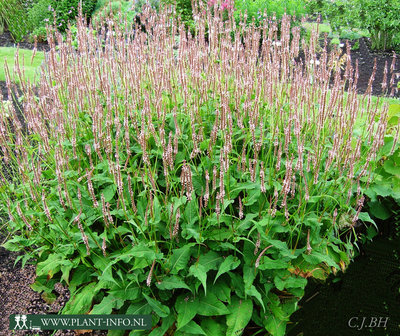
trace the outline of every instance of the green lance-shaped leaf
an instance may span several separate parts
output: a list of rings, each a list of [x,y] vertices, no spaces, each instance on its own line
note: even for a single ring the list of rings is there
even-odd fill
[[[205,331],[206,335],[219,336],[224,336],[226,328],[225,324],[218,323],[216,320],[209,318],[211,319],[202,319],[201,324],[202,329]]]
[[[163,278],[161,282],[162,283],[157,284],[157,287],[162,290],[170,290],[180,288],[182,288],[190,290],[190,289],[185,283],[185,282],[178,277],[174,275],[171,275],[173,276]]]
[[[84,314],[88,312],[91,308],[94,296],[96,295],[99,289],[96,291],[95,289],[97,284],[93,282],[82,288],[79,292],[75,293],[71,300],[67,303],[63,311],[68,314]]]
[[[249,322],[251,318],[253,310],[253,302],[250,300],[246,300],[240,299],[235,296],[232,299],[231,305],[229,307],[231,314],[227,315],[227,329],[226,336],[236,336],[240,335]]]
[[[207,316],[213,316],[224,315],[229,314],[229,310],[217,297],[217,296],[210,292],[206,295],[200,295],[199,300],[199,307],[201,307],[198,311],[199,316],[200,315]]]
[[[159,302],[157,300],[153,299],[146,295],[147,294],[142,293],[143,297],[145,298],[148,303],[153,309],[156,314],[161,317],[166,317],[170,314],[170,310],[167,306],[163,305]]]
[[[177,317],[177,328],[178,330],[184,326],[192,320],[195,316],[199,307],[199,302],[198,298],[194,298],[189,296],[182,295],[176,300],[175,307],[175,308],[178,314]]]
[[[199,260],[199,264],[201,264],[205,269],[207,273],[210,270],[217,270],[219,265],[223,262],[223,258],[217,253],[211,250],[207,253],[203,255],[200,256]]]
[[[175,249],[173,252],[168,264],[170,271],[171,274],[176,274],[181,270],[186,268],[190,258],[191,254],[191,248],[194,244],[188,244],[183,247],[179,249]]]
[[[203,286],[206,295],[207,292],[206,290],[207,286],[206,284],[207,276],[207,272],[204,266],[200,264],[195,264],[197,265],[192,265],[189,270],[189,274],[195,277],[200,280]]]
[[[194,321],[192,320],[179,330],[186,334],[197,335],[206,335],[206,334],[202,328]]]
[[[219,267],[219,269],[214,281],[214,285],[219,276],[220,276],[228,271],[236,269],[240,264],[240,260],[237,258],[231,255],[230,255],[223,261]]]

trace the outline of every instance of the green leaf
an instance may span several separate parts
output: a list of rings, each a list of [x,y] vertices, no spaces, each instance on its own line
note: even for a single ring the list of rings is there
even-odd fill
[[[163,278],[160,284],[155,285],[161,290],[170,290],[180,288],[182,288],[190,290],[190,289],[185,283],[185,282],[178,277],[174,275],[172,276]]]
[[[370,202],[369,205],[369,210],[371,214],[375,217],[379,219],[384,220],[389,219],[392,214],[392,213],[385,205],[378,201],[374,202]]]
[[[59,271],[60,271],[61,266],[65,265],[66,266],[72,266],[72,265],[71,261],[65,259],[62,255],[56,254],[51,254],[46,260],[37,264],[37,268],[36,270],[37,276],[46,275],[49,277],[47,278],[51,278]]]
[[[199,264],[192,265],[189,270],[189,274],[195,277],[200,280],[203,286],[205,292],[206,294],[206,290],[207,286],[206,287],[207,273],[206,268],[202,265],[198,263]]]
[[[157,300],[153,299],[146,295],[147,294],[142,293],[143,297],[145,298],[148,303],[153,309],[156,314],[161,317],[166,317],[170,314],[170,310],[167,306],[163,305],[159,302]]]
[[[229,282],[223,280],[223,278],[221,278],[212,286],[210,291],[220,300],[226,302],[230,302],[230,299],[231,289],[229,285]]]
[[[124,303],[124,300],[109,295],[104,297],[102,301],[98,304],[94,306],[90,313],[92,315],[98,314],[102,315],[106,315],[111,314],[114,308],[118,309],[121,308]]]
[[[269,315],[271,316],[268,316],[264,323],[264,324],[266,328],[271,334],[272,335],[280,336],[284,336],[286,332],[286,321],[278,319],[278,318],[273,315]]]
[[[114,297],[117,298],[124,300],[128,300],[132,301],[137,299],[139,296],[140,292],[140,288],[138,287],[128,287],[124,288],[120,288],[109,290],[108,293]]]
[[[263,309],[265,313],[265,308],[264,303],[261,296],[260,292],[258,291],[254,285],[250,285],[252,286],[248,289],[245,289],[246,294],[255,297],[257,299],[263,308]]]
[[[219,276],[231,270],[233,270],[237,268],[240,264],[240,260],[238,258],[231,255],[229,255],[221,264],[219,267],[218,272],[215,278],[214,283],[214,285]]]
[[[117,186],[114,184],[110,184],[112,185],[109,185],[105,188],[103,190],[99,193],[104,195],[105,202],[109,202],[113,199],[117,189]]]
[[[202,319],[201,324],[202,329],[204,330],[207,336],[225,336],[226,325],[224,325],[220,323],[213,319]]]
[[[251,287],[256,276],[257,275],[255,267],[251,267],[250,265],[246,264],[243,268],[243,279],[245,287],[245,291]]]
[[[394,160],[390,159],[386,160],[383,166],[385,171],[390,174],[395,175],[399,177],[400,177],[400,166],[395,164]]]
[[[230,313],[227,317],[227,329],[226,336],[237,336],[241,334],[249,322],[251,318],[253,311],[253,302],[250,300],[243,300],[233,295],[231,304],[229,307]]]
[[[176,274],[181,270],[186,268],[190,258],[191,254],[191,248],[194,244],[186,244],[184,247],[177,249],[174,250],[170,259],[169,263],[168,263],[171,275],[172,274]]]
[[[182,332],[184,332],[188,334],[199,335],[206,335],[206,334],[202,328],[194,321],[193,320],[189,322],[179,330]]]
[[[153,310],[149,303],[145,301],[141,301],[139,302],[135,302],[131,303],[126,312],[127,315],[143,315],[152,313]]]
[[[177,317],[177,328],[178,330],[192,320],[197,313],[197,311],[199,307],[198,298],[188,297],[190,296],[184,297],[186,296],[182,295],[176,300],[175,307],[175,308],[178,314]]]
[[[200,315],[207,316],[213,316],[224,315],[229,314],[229,311],[227,307],[220,301],[218,299],[215,295],[210,292],[206,295],[200,295],[199,300],[199,307],[201,307],[201,309],[199,309],[197,313]]]
[[[382,182],[378,184],[376,183],[370,186],[370,189],[376,193],[378,195],[384,197],[390,196],[392,191],[392,189],[390,183],[386,183]]]
[[[289,266],[288,263],[280,259],[275,260],[270,258],[266,256],[263,256],[259,266],[258,268],[261,270],[272,269],[285,269]]]
[[[149,335],[150,336],[163,336],[167,334],[168,329],[172,326],[175,321],[175,318],[173,313],[172,313],[167,317],[162,319],[162,325],[159,327],[154,329]]]
[[[96,289],[97,283],[93,282],[81,288],[81,290],[74,294],[72,298],[68,302],[64,308],[63,311],[64,314],[72,314],[70,315],[79,314],[84,314],[88,313],[92,305],[93,299],[97,293]]]
[[[302,255],[305,261],[311,264],[316,265],[322,262],[323,262],[330,266],[335,268],[339,268],[337,264],[327,255],[317,252],[314,249],[310,255],[306,254],[303,253]]]
[[[358,218],[364,222],[367,222],[375,224],[375,222],[370,216],[368,212],[363,212],[359,213],[359,214]]]
[[[204,268],[207,273],[210,270],[217,270],[219,266],[219,265],[223,260],[222,256],[221,256],[217,253],[211,250],[209,252],[205,254],[200,256],[198,263],[201,264]]]

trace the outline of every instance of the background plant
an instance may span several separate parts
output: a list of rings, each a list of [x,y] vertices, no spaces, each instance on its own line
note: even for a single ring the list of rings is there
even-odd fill
[[[82,6],[82,15],[89,20],[96,6],[97,0],[83,0],[82,2],[79,0],[37,0],[28,11],[28,21],[30,24],[32,31],[31,35],[36,36],[38,40],[46,40],[46,25],[54,24],[60,32],[64,32],[70,22],[72,25],[78,13],[79,5],[81,2]]]
[[[1,106],[0,129],[2,161],[0,214],[8,217],[7,228],[13,236],[4,246],[11,250],[25,250],[22,260],[24,265],[31,257],[37,265],[37,278],[33,287],[51,300],[55,284],[60,281],[69,287],[72,297],[61,313],[108,314],[114,312],[133,314],[152,313],[155,328],[150,335],[174,334],[239,335],[250,322],[261,332],[282,335],[310,276],[324,280],[333,270],[344,269],[352,257],[353,249],[349,235],[358,221],[372,222],[367,213],[361,212],[364,199],[360,185],[363,179],[368,180],[386,132],[387,106],[377,109],[371,104],[362,105],[357,94],[349,57],[343,75],[336,65],[338,54],[323,52],[319,60],[314,52],[318,37],[313,33],[304,51],[304,62],[293,62],[299,57],[300,27],[290,27],[290,18],[284,15],[281,22],[270,21],[260,28],[242,23],[236,28],[234,19],[223,22],[223,15],[195,9],[196,36],[187,34],[184,25],[178,26],[170,9],[164,9],[158,14],[146,7],[139,19],[145,30],[126,31],[120,23],[110,21],[95,34],[83,19],[77,22],[77,53],[72,43],[71,31],[63,42],[59,32],[49,32],[50,49],[38,89],[22,81],[23,118],[6,97]],[[334,82],[331,90],[328,81],[333,75]],[[12,83],[9,75],[7,81],[11,93]],[[259,44],[261,33],[263,37],[260,53]],[[344,94],[345,83],[350,89]],[[60,41],[56,50],[54,40]],[[208,41],[204,38],[208,28]]]
[[[247,19],[249,24],[254,18],[257,26],[260,25],[264,18],[264,12],[266,15],[266,17],[272,17],[274,14],[279,21],[285,13],[288,15],[300,17],[306,13],[305,2],[301,0],[277,0],[279,1],[261,0],[250,1],[242,0],[236,0],[235,5],[236,11],[235,16],[238,22],[240,17],[240,16],[247,12]]]
[[[374,50],[384,50],[398,48],[400,21],[398,14],[400,7],[400,2],[396,0],[370,0],[366,1],[358,0],[338,0],[334,1],[326,0],[315,3],[308,3],[308,10],[318,10],[324,19],[328,20],[334,30],[340,32],[351,27],[369,31],[371,42],[371,48]]]
[[[26,36],[29,31],[30,27],[27,21],[26,11],[25,10],[22,2],[18,0],[9,0],[5,1],[0,1],[0,26],[2,26],[2,31],[6,25],[15,41],[18,42],[22,40],[24,36]]]

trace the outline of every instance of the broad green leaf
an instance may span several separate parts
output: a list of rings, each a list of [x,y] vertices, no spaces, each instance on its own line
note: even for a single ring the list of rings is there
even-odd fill
[[[145,301],[141,301],[139,302],[135,302],[131,303],[126,312],[127,315],[143,315],[152,313],[153,310],[149,303]]]
[[[290,276],[285,282],[285,288],[305,288],[305,287],[307,284],[307,279],[304,278],[299,276]]]
[[[170,273],[172,274],[176,274],[181,270],[186,268],[188,264],[191,254],[191,248],[194,244],[186,244],[184,247],[177,249],[174,250],[170,259],[169,264]]]
[[[109,290],[108,293],[114,297],[117,298],[125,300],[129,300],[131,301],[136,300],[139,296],[140,292],[140,288],[138,287],[129,287],[125,288],[120,288]]]
[[[233,270],[237,268],[240,264],[240,260],[237,258],[231,255],[229,255],[221,264],[218,269],[218,272],[215,278],[214,283],[214,285],[219,276],[231,270]]]
[[[180,288],[184,288],[190,290],[190,289],[185,283],[185,282],[178,277],[174,275],[171,276],[167,277],[166,277],[162,279],[161,283],[159,283],[156,285],[159,289],[164,290],[170,290]]]
[[[245,294],[244,283],[243,277],[239,274],[234,272],[228,272],[227,274],[230,276],[231,280],[231,288],[239,298],[245,298]]]
[[[207,336],[225,336],[226,326],[225,324],[218,323],[216,320],[212,319],[202,319],[201,324],[201,326]]]
[[[392,214],[391,212],[385,205],[378,201],[374,202],[370,202],[369,205],[370,209],[369,212],[375,217],[379,219],[384,220],[389,219]]]
[[[392,188],[390,184],[390,183],[381,182],[379,183],[375,183],[370,186],[370,189],[376,193],[378,195],[384,197],[390,196],[391,194]]]
[[[389,160],[386,160],[383,166],[386,172],[396,176],[400,177],[400,166],[395,164],[395,162],[391,159],[387,159]]]
[[[227,307],[220,301],[218,299],[213,293],[209,292],[207,295],[200,295],[199,300],[199,307],[201,307],[202,308],[198,310],[198,315],[209,316],[213,316],[224,315],[229,314],[229,311]]]
[[[230,299],[231,289],[228,281],[224,281],[222,277],[211,287],[210,291],[220,300],[226,302],[230,302]]]
[[[105,188],[100,191],[101,192],[99,193],[104,195],[105,202],[109,202],[113,199],[117,189],[117,186],[114,184],[110,184],[112,185],[109,185]]]
[[[265,313],[265,308],[264,303],[261,296],[260,292],[258,291],[254,285],[250,285],[252,286],[248,289],[245,289],[247,295],[248,295],[252,296],[256,298],[263,308],[263,309]]]
[[[90,313],[92,315],[98,314],[102,315],[106,315],[111,314],[114,308],[118,309],[121,308],[124,303],[124,300],[109,295],[104,297],[102,301],[98,304],[94,306]]]
[[[197,313],[197,311],[199,308],[199,303],[198,298],[194,298],[190,296],[186,296],[182,295],[176,300],[175,307],[175,308],[178,314],[177,317],[177,328],[178,330],[185,325],[194,318]]]
[[[253,302],[250,300],[244,300],[237,297],[233,296],[229,309],[231,313],[227,317],[227,329],[226,336],[236,336],[241,335],[244,329],[250,321],[252,315],[253,309]]]
[[[368,212],[360,212],[358,218],[364,222],[368,222],[371,223],[376,224],[375,222],[370,216]]]
[[[158,301],[150,297],[143,293],[142,294],[144,298],[145,298],[148,303],[153,309],[156,314],[161,317],[166,317],[170,314],[170,310],[167,306],[163,305]]]
[[[260,262],[260,264],[258,268],[261,270],[272,269],[284,269],[288,267],[289,266],[288,263],[280,259],[275,260],[270,258],[266,256],[263,256]]]
[[[303,253],[302,255],[305,261],[311,264],[317,265],[318,264],[322,262],[323,262],[332,267],[338,268],[338,266],[328,255],[317,252],[313,250],[311,254],[310,255],[306,254]]]
[[[198,220],[199,214],[198,203],[196,198],[194,198],[194,199],[186,204],[186,207],[184,212],[183,217],[187,225],[191,226],[192,225]]]
[[[207,293],[206,289],[207,287],[206,283],[207,277],[207,272],[204,266],[198,263],[199,264],[192,265],[189,269],[189,274],[195,277],[200,280],[203,286],[205,293]]]
[[[150,336],[163,336],[167,334],[168,329],[172,326],[175,321],[175,318],[173,313],[171,313],[168,317],[162,318],[162,323],[160,327],[154,329],[149,335]]]
[[[81,290],[74,294],[72,298],[68,302],[64,308],[63,311],[64,314],[84,314],[88,313],[92,305],[93,299],[97,293],[95,290],[97,284],[93,282],[81,288]]]
[[[254,266],[252,267],[249,265],[247,264],[243,266],[243,279],[245,287],[245,290],[250,288],[252,285],[255,278],[256,278],[257,272]]]
[[[286,321],[281,320],[274,316],[275,315],[271,315],[266,318],[264,323],[265,327],[271,334],[271,335],[278,336],[284,336],[286,332]]]
[[[125,334],[125,330],[109,330],[107,334],[107,336],[124,336]]]
[[[53,277],[58,271],[60,271],[61,266],[65,265],[66,266],[72,266],[72,265],[71,261],[64,259],[63,255],[55,254],[51,254],[46,260],[37,264],[37,268],[36,270],[37,276],[46,275],[47,275],[49,279]]]
[[[217,253],[211,250],[209,252],[205,254],[200,256],[198,263],[202,265],[207,273],[210,270],[217,270],[220,264],[223,260],[222,256],[221,256]]]
[[[206,335],[206,333],[204,331],[195,321],[191,320],[191,321],[181,328],[180,331],[188,334],[197,335]]]

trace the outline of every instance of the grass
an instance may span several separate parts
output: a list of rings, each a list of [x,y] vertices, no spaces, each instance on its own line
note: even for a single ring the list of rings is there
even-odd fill
[[[32,59],[33,54],[33,50],[19,49],[19,60],[20,64],[24,66],[26,78],[32,82],[38,79],[38,72],[39,68],[44,60],[44,52],[37,52]],[[0,68],[0,81],[6,81],[5,68],[5,63],[6,61],[10,71],[11,76],[13,76],[15,54],[18,49],[11,47],[0,47],[0,61],[2,65]],[[19,81],[16,77],[16,81],[19,82]]]

